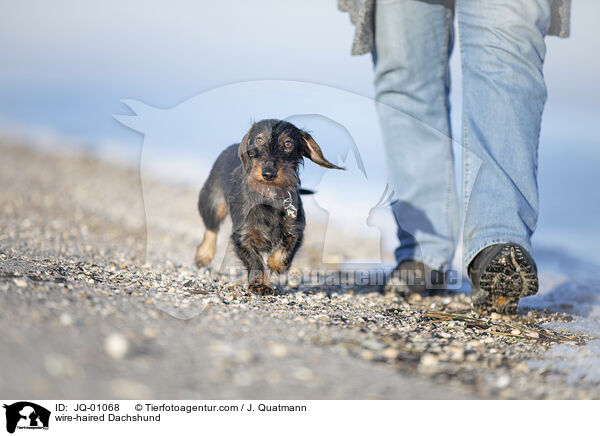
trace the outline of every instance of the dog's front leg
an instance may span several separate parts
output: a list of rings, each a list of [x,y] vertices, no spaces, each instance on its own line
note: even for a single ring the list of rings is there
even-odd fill
[[[271,253],[268,259],[268,264],[271,270],[280,273],[285,272],[289,267],[302,241],[301,233],[289,234],[288,237],[284,239],[283,243],[277,246]]]
[[[266,270],[263,259],[259,252],[238,233],[233,233],[232,237],[237,255],[242,261],[247,270],[248,274],[249,290],[254,293],[262,295],[269,295],[274,294],[274,291],[270,284],[269,276]]]

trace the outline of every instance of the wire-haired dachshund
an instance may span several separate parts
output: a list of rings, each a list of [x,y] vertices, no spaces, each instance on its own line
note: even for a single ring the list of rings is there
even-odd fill
[[[305,156],[324,168],[342,169],[328,161],[311,135],[288,122],[275,119],[266,119],[253,124],[240,143],[229,146],[218,157],[199,195],[198,208],[206,228],[203,241],[198,247],[195,260],[198,268],[209,264],[215,253],[217,234],[221,222],[230,213],[233,225],[231,237],[236,253],[248,270],[249,291],[261,294],[272,294],[267,266],[273,271],[282,272],[287,270],[302,241],[305,224],[305,217],[300,194],[299,167]]]

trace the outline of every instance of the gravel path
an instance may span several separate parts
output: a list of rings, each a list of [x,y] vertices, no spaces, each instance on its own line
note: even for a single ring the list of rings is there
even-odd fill
[[[44,152],[5,142],[0,143],[0,334],[0,398],[212,398],[359,399],[374,398],[600,398],[597,387],[567,383],[565,373],[526,365],[560,341],[575,347],[587,337],[560,334],[539,326],[548,321],[570,321],[565,314],[531,311],[507,318],[480,316],[470,311],[468,295],[460,291],[402,297],[381,295],[376,289],[299,285],[267,297],[254,296],[215,269],[198,271],[189,264],[202,233],[201,221],[195,214],[196,191],[184,187],[144,181],[144,197],[139,172],[112,165],[89,156]],[[306,243],[297,260],[298,268],[311,266],[320,248],[314,225],[307,230]],[[361,241],[340,241],[340,255]],[[220,253],[227,253],[226,238],[221,237]]]

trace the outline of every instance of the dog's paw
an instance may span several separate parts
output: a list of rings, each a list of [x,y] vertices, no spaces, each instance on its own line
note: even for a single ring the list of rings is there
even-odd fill
[[[214,256],[216,249],[216,232],[206,231],[202,243],[198,246],[195,257],[195,265],[199,268],[206,266],[211,262]]]
[[[202,268],[206,266],[210,263],[211,259],[209,258],[197,256],[196,255],[194,263],[197,268]]]
[[[214,252],[206,248],[205,244],[201,244],[198,248],[195,257],[195,264],[197,268],[201,268],[207,266],[212,260]]]
[[[249,286],[249,291],[254,294],[259,295],[273,295],[274,293],[274,289],[268,285],[262,284],[255,284]]]
[[[196,267],[198,268],[202,268],[206,266],[210,263],[212,259],[210,258],[205,257],[196,255],[194,262]]]

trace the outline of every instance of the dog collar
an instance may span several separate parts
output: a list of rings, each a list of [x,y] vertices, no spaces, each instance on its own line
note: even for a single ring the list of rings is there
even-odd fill
[[[264,197],[274,200],[279,199],[283,199],[283,208],[286,212],[287,216],[291,218],[297,218],[297,207],[293,203],[293,198],[291,192],[288,190],[273,186],[270,186],[259,183],[254,182],[253,184],[252,182],[248,184],[252,190],[258,193]]]
[[[282,199],[286,198],[289,191],[278,187],[273,185],[266,185],[261,183],[255,182],[250,182],[249,185],[252,190],[258,193],[264,197],[271,199]]]

